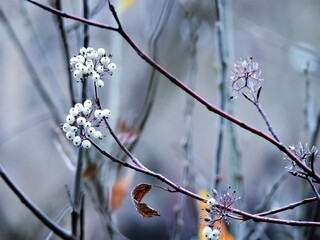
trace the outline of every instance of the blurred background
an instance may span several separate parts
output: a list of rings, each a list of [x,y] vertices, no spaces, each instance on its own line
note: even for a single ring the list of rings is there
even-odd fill
[[[320,2],[315,0],[255,1],[251,0],[223,1],[219,13],[213,0],[121,0],[113,1],[124,28],[137,45],[166,69],[214,105],[223,108],[239,119],[265,132],[269,130],[253,105],[240,94],[237,99],[230,100],[231,93],[228,83],[233,63],[250,56],[262,65],[262,89],[260,101],[281,141],[286,145],[295,145],[299,142],[318,144],[314,133],[318,126],[320,74],[319,66],[320,32],[318,25]],[[155,71],[115,32],[89,26],[89,46],[96,48],[102,47],[113,56],[111,60],[117,64],[117,72],[106,81],[106,86],[100,91],[103,106],[112,110],[111,123],[119,137],[146,167],[197,193],[210,193],[215,188],[218,192],[230,186],[240,198],[234,206],[251,213],[277,208],[313,195],[308,185],[286,172],[287,163],[278,149],[269,143],[237,126],[233,126],[188,97],[185,93]],[[59,127],[71,106],[66,49],[69,55],[77,54],[84,43],[83,25],[68,19],[62,19],[67,48],[64,43],[56,16],[22,0],[5,0],[0,3],[1,10],[0,39],[1,77],[0,164],[26,195],[54,220],[69,203],[67,189],[72,189],[77,151],[65,139]],[[86,195],[85,216],[85,239],[198,239],[200,214],[195,200],[153,187],[144,200],[162,215],[147,220],[139,216],[131,200],[130,191],[138,183],[148,183],[168,187],[155,179],[120,167],[92,150],[87,155],[83,174]],[[46,239],[50,231],[38,221],[1,180],[0,185],[0,239]],[[276,239],[318,239],[320,230],[249,222],[242,223],[232,220],[224,239]],[[117,26],[105,0],[87,1],[88,18],[108,25]],[[275,217],[311,221],[320,216],[319,203],[285,212]],[[60,5],[63,11],[80,16],[84,14],[83,1],[64,0]],[[111,137],[107,136],[101,145],[115,156],[125,159]],[[73,79],[74,101],[82,102],[82,86]],[[59,223],[68,229],[70,220],[68,215]],[[38,1],[56,8],[56,1]],[[265,202],[276,182],[277,189],[269,200]],[[221,68],[221,57],[227,64],[225,71]],[[90,98],[92,93],[89,87],[85,94]],[[217,30],[220,25],[223,35]],[[304,74],[307,65],[308,75]]]

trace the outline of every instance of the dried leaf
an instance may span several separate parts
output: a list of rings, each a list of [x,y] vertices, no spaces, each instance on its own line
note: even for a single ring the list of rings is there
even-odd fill
[[[136,208],[139,214],[144,218],[150,218],[156,216],[160,216],[158,212],[154,209],[148,206],[147,204],[138,202],[135,201]]]
[[[123,199],[127,192],[128,182],[130,182],[131,178],[129,174],[127,174],[123,176],[123,177],[116,181],[112,188],[112,193],[111,204],[112,210],[114,210],[120,207],[122,199]]]
[[[150,190],[152,187],[151,185],[147,184],[141,184],[139,185],[138,185],[133,189],[131,193],[133,201],[139,214],[143,217],[146,218],[150,218],[156,216],[160,216],[158,212],[154,209],[150,207],[146,204],[145,203],[141,203],[141,201],[144,197]]]
[[[148,184],[142,184],[138,185],[133,189],[131,193],[133,200],[134,200],[138,202],[140,202],[143,198],[150,190],[152,186]]]

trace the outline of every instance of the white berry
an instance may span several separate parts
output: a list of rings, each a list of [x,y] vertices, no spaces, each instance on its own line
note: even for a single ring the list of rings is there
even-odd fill
[[[95,83],[98,88],[102,88],[104,86],[104,82],[101,80],[99,80]]]
[[[105,49],[103,48],[99,48],[97,51],[97,52],[99,56],[103,56],[105,53]]]
[[[71,126],[70,125],[69,123],[64,123],[63,127],[62,128],[64,132],[66,132],[70,131]]]
[[[66,135],[67,139],[72,140],[74,139],[75,135],[75,133],[70,131],[66,133]]]
[[[100,60],[101,64],[106,65],[110,63],[110,58],[106,57],[102,57]]]
[[[211,198],[207,200],[207,204],[210,206],[214,206],[216,204],[216,200],[213,198]]]
[[[116,64],[112,63],[110,63],[110,65],[109,63],[107,67],[108,69],[111,73],[115,71],[117,67],[116,68]]]
[[[102,111],[100,109],[96,109],[98,110],[95,110],[94,115],[97,119],[102,119],[103,115],[102,116]]]
[[[102,133],[99,131],[95,131],[94,133],[94,137],[97,139],[102,139]]]
[[[90,128],[92,126],[91,122],[86,122],[84,125],[84,129],[86,130]]]
[[[78,128],[74,126],[71,126],[70,129],[70,131],[76,133],[78,130]]]
[[[90,136],[94,136],[95,130],[95,128],[93,127],[89,127],[87,130],[88,135]]]
[[[74,123],[75,119],[76,118],[72,115],[67,115],[66,120],[67,123],[72,124]]]
[[[81,137],[77,136],[76,135],[73,139],[73,143],[75,146],[79,146],[81,143]]]
[[[90,113],[90,108],[84,107],[82,111],[82,113],[86,115]]]
[[[80,103],[76,103],[75,105],[75,109],[77,109],[80,113],[83,109],[83,105]]]
[[[82,143],[82,147],[86,149],[89,149],[91,146],[91,142],[88,140],[84,140]]]
[[[109,109],[105,109],[103,110],[102,111],[102,116],[108,118],[111,116],[111,111]]]
[[[207,238],[208,237],[211,232],[212,234],[212,229],[211,228],[207,226],[207,227],[204,228],[202,232],[205,237]]]
[[[80,125],[84,125],[86,123],[86,119],[83,117],[78,117],[77,120],[77,124]]]
[[[96,81],[100,80],[100,75],[97,73],[96,73],[92,75],[92,78],[94,82],[98,82]]]
[[[78,109],[74,108],[70,108],[69,113],[71,114],[69,115],[77,116],[79,112]]]
[[[104,67],[100,65],[96,67],[96,71],[99,73],[105,72],[104,71]]]
[[[89,108],[93,107],[92,106],[92,101],[88,99],[84,102],[83,106],[84,104],[84,107]]]

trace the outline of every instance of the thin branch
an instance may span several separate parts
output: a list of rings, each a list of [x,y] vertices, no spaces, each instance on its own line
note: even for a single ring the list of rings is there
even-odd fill
[[[27,197],[11,179],[4,170],[2,166],[0,164],[0,175],[1,177],[7,185],[14,193],[20,200],[37,218],[46,226],[55,233],[55,234],[63,239],[70,240],[75,240],[75,238],[71,235],[68,232],[53,221],[41,210]]]
[[[74,91],[73,84],[73,80],[71,72],[69,70],[69,59],[70,61],[69,47],[66,34],[64,27],[63,17],[61,15],[57,15],[57,19],[56,19],[58,24],[60,36],[63,47],[64,59],[67,72],[68,76],[69,87],[69,91],[71,103],[72,107],[75,103]],[[56,0],[55,2],[55,6],[60,12],[61,10],[61,0]]]
[[[320,175],[316,173],[312,172],[312,170],[298,159],[293,153],[280,142],[261,131],[249,125],[230,115],[226,112],[216,107],[210,103],[188,87],[181,81],[172,75],[165,69],[157,63],[141,50],[133,41],[122,27],[119,20],[116,12],[112,4],[109,1],[109,7],[116,21],[119,25],[119,27],[115,28],[108,25],[102,24],[71,15],[57,10],[44,5],[37,2],[33,0],[26,0],[31,3],[32,3],[45,10],[58,15],[78,21],[94,26],[105,29],[118,32],[136,52],[140,57],[156,69],[166,77],[174,84],[181,89],[187,93],[203,105],[210,111],[215,113],[227,119],[237,125],[247,130],[255,135],[257,135],[274,145],[281,151],[287,155],[290,158],[297,163],[297,165],[310,175],[310,176],[319,181],[320,181]]]
[[[87,48],[88,47],[89,47],[90,36],[89,29],[89,25],[87,24],[83,24],[83,47]],[[88,0],[83,0],[83,16],[85,19],[89,19],[90,17]],[[85,101],[87,97],[87,91],[88,81],[84,81],[82,87],[82,101]]]
[[[273,210],[268,211],[256,214],[256,215],[261,216],[265,216],[275,214],[281,212],[283,212],[290,209],[293,209],[299,206],[313,202],[317,201],[318,199],[315,197],[310,197],[312,198],[307,198],[297,202],[293,203],[290,204],[283,207],[278,208]]]

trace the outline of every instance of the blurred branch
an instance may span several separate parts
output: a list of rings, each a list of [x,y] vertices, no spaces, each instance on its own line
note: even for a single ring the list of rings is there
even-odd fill
[[[84,149],[80,148],[78,154],[78,158],[76,170],[75,174],[73,190],[72,203],[73,208],[71,214],[71,220],[72,232],[74,236],[78,236],[78,225],[81,213],[83,211],[82,206],[83,208],[83,202],[82,204],[83,198],[83,193],[82,189],[83,187],[82,178],[83,154],[83,150]]]
[[[58,14],[56,19],[58,24],[57,24],[59,28],[60,37],[63,47],[64,59],[67,72],[68,76],[69,86],[69,91],[71,103],[72,107],[75,103],[75,101],[72,77],[71,71],[69,69],[69,62],[70,58],[69,49],[68,43],[65,30],[64,29],[64,24],[62,16],[59,15]],[[61,11],[61,0],[55,0],[55,8]]]
[[[36,70],[34,65],[31,60],[30,60],[26,51],[19,40],[8,20],[5,15],[2,9],[0,7],[0,19],[3,23],[6,28],[11,40],[21,55],[24,63],[31,76],[31,79],[35,87],[43,100],[47,106],[55,122],[56,123],[62,122],[61,121],[58,109],[54,103],[48,92],[45,88]]]
[[[87,24],[83,24],[83,47],[88,48],[89,46],[90,36],[89,29],[89,25]],[[83,0],[83,15],[84,19],[89,19],[90,17],[90,11],[89,7],[88,0]],[[88,82],[86,81],[84,81],[82,87],[82,100],[83,102],[86,100],[87,96],[87,90]]]
[[[181,139],[181,145],[183,152],[183,169],[181,182],[183,187],[188,188],[195,192],[194,183],[195,177],[193,172],[191,170],[194,164],[193,149],[193,119],[195,100],[190,96],[186,94],[186,104],[184,114],[184,119],[185,131],[184,135]],[[198,32],[198,26],[199,28],[198,20],[195,16],[191,15],[187,15],[187,19],[189,24],[189,33],[190,47],[189,45],[190,62],[188,83],[187,84],[190,89],[194,90],[196,84],[198,71],[197,54],[197,45],[199,37]],[[174,208],[175,215],[175,219],[174,223],[172,227],[172,239],[181,239],[183,228],[183,214],[187,200],[185,195],[180,194],[178,198],[176,206]],[[194,202],[190,202],[191,206],[192,217],[190,218],[194,221],[197,221],[198,217],[197,207]],[[191,226],[198,226],[198,224],[194,224]]]
[[[215,2],[215,6],[217,18],[217,22],[215,24],[215,33],[217,45],[216,48],[217,52],[218,64],[217,68],[218,70],[218,74],[219,98],[220,104],[219,108],[225,112],[226,106],[226,91],[225,87],[226,83],[227,69],[227,63],[226,43],[225,29],[224,14],[221,1],[217,0]],[[219,184],[221,180],[221,162],[223,146],[225,120],[223,117],[219,117],[217,136],[217,143],[215,151],[215,162],[216,166],[215,173],[212,174],[212,176],[215,176],[215,181],[213,184],[213,189],[219,189]]]
[[[55,233],[55,234],[63,239],[70,240],[75,240],[75,238],[57,224],[53,221],[43,212],[25,195],[11,179],[4,170],[2,166],[0,164],[0,175],[1,177],[7,185],[20,200],[41,222]]]

